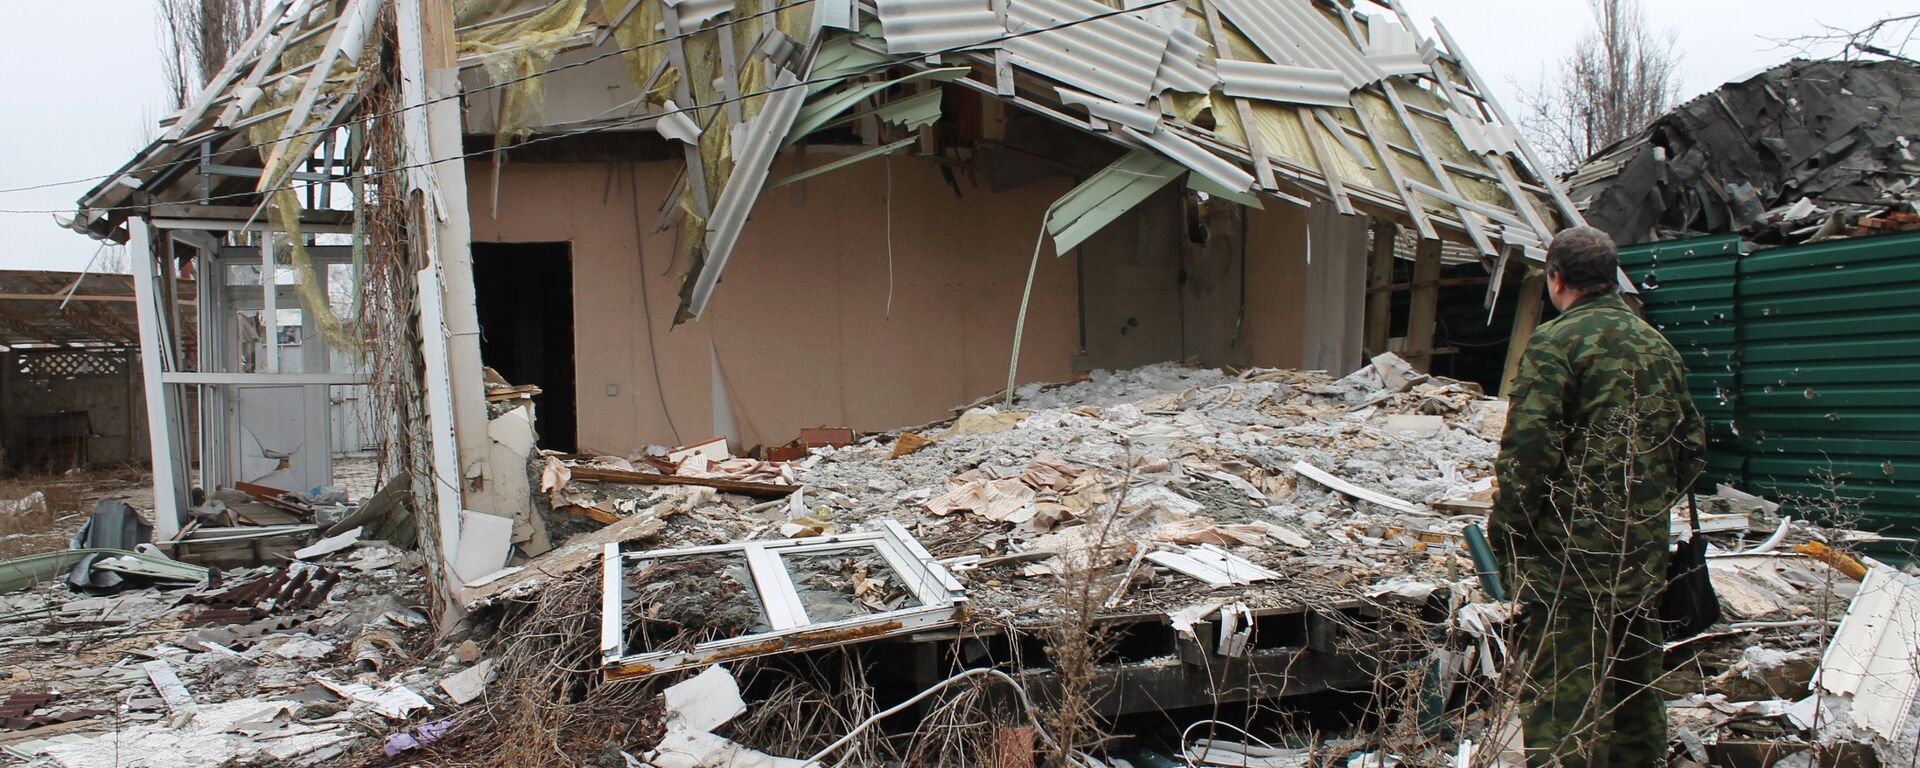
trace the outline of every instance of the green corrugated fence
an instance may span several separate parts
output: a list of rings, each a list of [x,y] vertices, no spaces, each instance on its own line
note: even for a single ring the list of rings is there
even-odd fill
[[[1622,265],[1641,289],[1648,319],[1663,331],[1686,358],[1693,397],[1710,423],[1710,480],[1729,482],[1788,504],[1802,515],[1864,517],[1863,527],[1920,532],[1920,232],[1833,241],[1744,253],[1737,237],[1714,237],[1622,248]]]

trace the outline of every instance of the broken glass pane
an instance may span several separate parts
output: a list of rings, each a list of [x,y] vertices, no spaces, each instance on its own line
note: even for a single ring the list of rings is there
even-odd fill
[[[625,650],[629,654],[690,649],[698,645],[771,630],[744,556],[736,553],[635,561],[625,575]]]
[[[860,548],[822,553],[784,555],[783,560],[809,619],[813,623],[824,623],[907,607],[913,596],[879,552],[872,548]]]

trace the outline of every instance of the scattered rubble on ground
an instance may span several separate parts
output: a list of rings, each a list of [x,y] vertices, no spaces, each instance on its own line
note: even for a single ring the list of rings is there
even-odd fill
[[[422,555],[378,537],[410,513],[327,494],[243,494],[228,507],[245,553],[216,541],[155,547],[123,509],[102,505],[84,536],[135,553],[1,562],[0,750],[33,766],[156,765],[504,764],[560,754],[575,764],[677,766],[946,763],[960,754],[1060,753],[1090,765],[1259,765],[1509,765],[1513,739],[1487,694],[1505,682],[1514,611],[1486,598],[1462,536],[1487,510],[1504,405],[1464,383],[1409,375],[1389,356],[1346,378],[1286,370],[1217,371],[1158,365],[1017,391],[1011,402],[976,403],[947,422],[880,436],[813,430],[787,462],[736,456],[710,444],[623,458],[531,453],[528,475],[555,534],[552,550],[469,580],[455,599],[471,613],[436,636]],[[1911,759],[1920,578],[1846,552],[1846,535],[1790,519],[1773,503],[1724,486],[1700,502],[1726,621],[1701,636],[1670,643],[1669,714],[1677,750],[1700,765],[1773,764],[1819,745],[1898,764]],[[1302,730],[1256,708],[1234,723],[1169,708],[1158,717],[1176,730],[1108,743],[1056,742],[1065,626],[1115,626],[1128,643],[1164,631],[1166,656],[1090,664],[1116,676],[1260,662],[1288,617],[1301,617],[1305,660],[1361,659],[1375,702],[1340,730]],[[875,680],[887,655],[911,656],[927,636],[948,638],[953,666]],[[1040,637],[1045,658],[1007,659],[985,649]],[[1316,625],[1324,616],[1374,617],[1364,630]],[[303,528],[283,542],[247,535],[273,526]],[[954,752],[961,732],[978,732],[983,752]]]

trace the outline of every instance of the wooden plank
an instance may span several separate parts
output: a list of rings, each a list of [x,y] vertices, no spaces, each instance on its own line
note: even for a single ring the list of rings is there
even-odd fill
[[[1445,278],[1420,282],[1393,283],[1388,285],[1377,287],[1368,287],[1367,294],[1382,293],[1392,293],[1430,287],[1454,287],[1459,286],[1482,285],[1489,283],[1492,278],[1488,275]]]
[[[1372,231],[1374,241],[1368,264],[1366,313],[1364,323],[1364,352],[1369,359],[1385,352],[1390,333],[1391,317],[1391,296],[1388,290],[1394,263],[1394,247],[1399,227],[1390,221],[1375,220]]]
[[[1416,149],[1443,191],[1457,199],[1460,197],[1451,177],[1435,152],[1430,148],[1420,127],[1408,113],[1406,105],[1399,95],[1393,80],[1390,78],[1381,82],[1380,86],[1394,112],[1413,142]],[[1494,254],[1495,250],[1483,231],[1472,212],[1456,205],[1456,212],[1462,226],[1474,243],[1484,254]],[[1407,183],[1410,188],[1412,184],[1410,179]]]
[[[1298,474],[1337,492],[1389,509],[1409,514],[1419,514],[1421,510],[1414,504],[1357,485],[1333,475],[1303,461],[1297,461],[1290,467]]]
[[[197,704],[169,662],[165,660],[155,660],[143,663],[142,667],[170,711],[176,714],[197,709]]]
[[[1441,240],[1422,240],[1417,247],[1412,283],[1421,287],[1413,289],[1410,301],[1406,348],[1410,350],[1432,350],[1438,307],[1439,280],[1441,271]],[[1431,353],[1406,357],[1407,361],[1423,372],[1431,370]]]
[[[1262,189],[1277,189],[1277,182],[1269,156],[1264,147],[1264,138],[1257,126],[1250,106],[1245,99],[1236,97],[1223,97],[1231,100],[1243,130],[1254,165],[1257,180]],[[1223,58],[1230,58],[1231,48],[1219,15],[1211,2],[1201,2],[1217,55]]]
[[[1297,114],[1316,160],[1338,213],[1345,215],[1352,215],[1356,213],[1347,194],[1346,188],[1338,170],[1333,163],[1331,154],[1321,133],[1322,128],[1317,127],[1309,109],[1305,107],[1296,107]]]
[[[727,492],[768,499],[783,498],[794,492],[799,487],[746,481],[654,474],[584,467],[575,467],[570,470],[574,480],[623,484],[668,486],[679,485],[690,485],[708,487]]]
[[[1511,393],[1513,383],[1517,377],[1524,352],[1538,323],[1544,305],[1546,280],[1544,270],[1530,269],[1522,283],[1519,299],[1499,389],[1500,394],[1504,397]]]
[[[1536,177],[1540,179],[1549,192],[1566,226],[1583,226],[1585,221],[1557,178],[1546,171],[1544,166],[1528,144],[1523,141],[1518,145],[1521,152]],[[1476,91],[1482,93],[1488,93],[1483,81],[1471,64],[1461,53],[1458,46],[1444,26],[1436,19],[1434,25],[1435,31]],[[1499,103],[1489,95],[1481,99],[1503,124],[1511,127],[1516,126]]]

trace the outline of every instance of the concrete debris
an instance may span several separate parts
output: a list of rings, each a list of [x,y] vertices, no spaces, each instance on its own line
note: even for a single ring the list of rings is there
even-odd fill
[[[464,705],[478,698],[484,693],[486,685],[492,681],[494,662],[491,658],[474,664],[458,673],[441,681],[438,685],[456,705]]]
[[[9,500],[0,500],[0,519],[11,517],[22,517],[42,515],[48,513],[46,493],[39,491],[35,491],[21,498]]]
[[[646,756],[647,763],[655,768],[803,768],[814,764],[807,761],[776,757],[742,746],[710,732],[747,711],[736,680],[723,666],[712,666],[700,674],[668,688],[663,694],[667,713],[666,734],[655,749]]]
[[[469,742],[468,715],[497,707],[514,679],[490,618],[542,600],[550,588],[599,588],[603,686],[649,685],[649,741],[617,745],[629,766],[811,766],[757,730],[765,682],[735,680],[737,669],[780,669],[846,643],[884,675],[909,674],[905,648],[937,648],[976,673],[1005,669],[1022,696],[1046,692],[1051,670],[995,651],[1040,635],[1060,614],[1063,590],[1091,578],[1097,619],[1117,626],[1133,658],[1098,666],[1096,680],[1135,680],[1145,712],[1219,703],[1209,669],[1281,678],[1332,674],[1388,633],[1375,616],[1438,616],[1427,626],[1445,645],[1421,653],[1460,686],[1509,681],[1516,605],[1487,600],[1463,541],[1491,498],[1499,403],[1444,378],[1381,384],[1385,359],[1353,376],[1259,369],[1238,373],[1160,365],[1016,391],[1014,409],[966,407],[954,421],[891,437],[811,430],[791,461],[722,455],[713,440],[673,461],[671,448],[629,457],[529,454],[527,475],[550,522],[570,518],[550,551],[505,569],[502,551],[457,597],[473,616],[442,641],[432,636],[420,555],[340,531],[283,565],[221,571],[204,587],[126,586],[113,595],[77,595],[56,579],[0,596],[0,675],[60,696],[17,699],[22,738],[0,743],[41,766],[111,765],[109,744],[167,755],[157,766],[217,763],[330,764],[376,753],[405,759]],[[1729,622],[1668,649],[1686,662],[1669,689],[1676,748],[1706,764],[1753,743],[1869,745],[1898,758],[1914,686],[1893,666],[1912,662],[1913,637],[1900,632],[1913,576],[1841,551],[1847,535],[1786,518],[1769,501],[1728,488],[1700,498],[1714,545],[1709,566]],[[1085,758],[1085,765],[1168,765],[1149,746],[1197,766],[1450,764],[1462,753],[1476,763],[1514,764],[1512,729],[1471,706],[1458,714],[1460,740],[1404,744],[1358,730],[1307,744],[1265,732],[1212,731]],[[1048,729],[1020,724],[1002,765],[1029,765]],[[1378,672],[1359,666],[1327,687],[1366,692]],[[872,707],[897,704],[885,691],[910,686],[871,686]],[[560,509],[567,504],[599,511],[602,523]]]
[[[431,704],[407,686],[390,682],[377,687],[362,683],[340,683],[318,675],[313,679],[329,690],[350,701],[367,705],[373,712],[389,719],[404,720],[417,710],[431,709]]]

